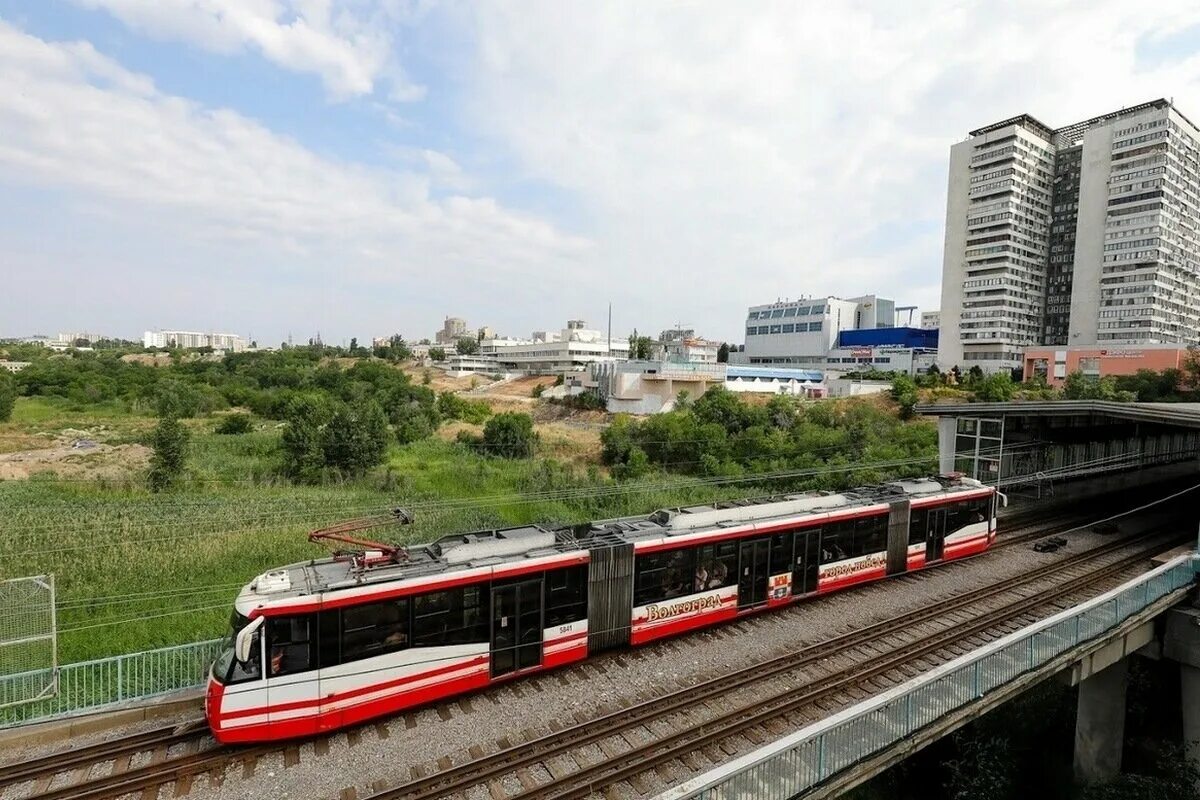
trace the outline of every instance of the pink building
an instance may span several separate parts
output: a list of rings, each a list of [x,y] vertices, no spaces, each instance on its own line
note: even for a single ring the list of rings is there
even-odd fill
[[[1051,347],[1027,348],[1024,353],[1024,379],[1029,380],[1041,374],[1050,386],[1060,386],[1068,374],[1080,372],[1089,377],[1131,375],[1142,369],[1157,371],[1182,367],[1187,354],[1187,348],[1177,344],[1134,345]]]

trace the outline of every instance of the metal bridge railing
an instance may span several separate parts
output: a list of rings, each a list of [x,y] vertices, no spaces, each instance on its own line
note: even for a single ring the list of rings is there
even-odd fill
[[[144,700],[184,690],[199,688],[204,684],[209,667],[218,654],[221,640],[216,639],[166,648],[62,665],[57,670],[57,693],[46,698],[0,708],[0,728],[91,712],[131,701]],[[0,706],[4,706],[7,698],[29,697],[30,688],[45,684],[54,677],[52,670],[34,670],[0,677]]]
[[[813,788],[843,770],[899,742],[944,715],[981,698],[1027,672],[1037,669],[1070,649],[1097,638],[1163,598],[1193,582],[1192,556],[1185,554],[1105,594],[1008,635],[895,688],[863,702],[659,795],[658,800],[786,800]]]

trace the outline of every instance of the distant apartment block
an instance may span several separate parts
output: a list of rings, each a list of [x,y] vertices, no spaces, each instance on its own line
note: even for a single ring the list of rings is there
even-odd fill
[[[435,334],[435,343],[445,345],[453,345],[461,338],[473,335],[467,332],[467,324],[464,319],[455,317],[446,317],[444,321],[443,328]]]
[[[1028,347],[1188,344],[1200,342],[1200,230],[1200,131],[1167,101],[1158,99],[1053,130],[1026,113],[970,132],[970,138],[951,147],[943,270],[939,358],[941,368],[979,366],[989,372],[1024,367],[1023,353]]]
[[[940,325],[940,311],[927,311],[921,313],[921,329],[934,330],[939,329]]]
[[[246,340],[237,334],[168,330],[145,331],[143,338],[143,346],[147,348],[154,347],[162,349],[176,348],[185,349],[193,349],[208,347],[218,350],[240,352],[246,349]]]

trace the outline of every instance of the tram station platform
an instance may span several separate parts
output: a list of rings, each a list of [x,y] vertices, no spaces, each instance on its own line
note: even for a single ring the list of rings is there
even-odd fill
[[[943,472],[959,472],[998,487],[1011,494],[1045,500],[1049,496],[1089,489],[1121,488],[1200,471],[1200,403],[1126,403],[1106,401],[1015,401],[1011,402],[922,404],[916,407],[917,413],[937,418],[939,433],[939,469]]]

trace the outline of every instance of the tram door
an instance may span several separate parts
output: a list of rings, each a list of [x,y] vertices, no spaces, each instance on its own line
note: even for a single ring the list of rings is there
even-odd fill
[[[491,662],[491,673],[493,677],[539,665],[542,659],[542,581],[538,579],[492,587]]]
[[[793,576],[793,595],[799,595],[815,592],[818,587],[820,556],[820,529],[815,529],[804,533],[797,533],[795,546],[796,566]]]
[[[769,574],[768,564],[769,540],[765,539],[741,542],[739,563],[740,567],[738,608],[752,607],[766,603]]]
[[[926,548],[925,559],[926,563],[940,561],[944,554],[944,543],[946,532],[946,524],[947,512],[945,508],[938,508],[929,510],[927,517]]]

